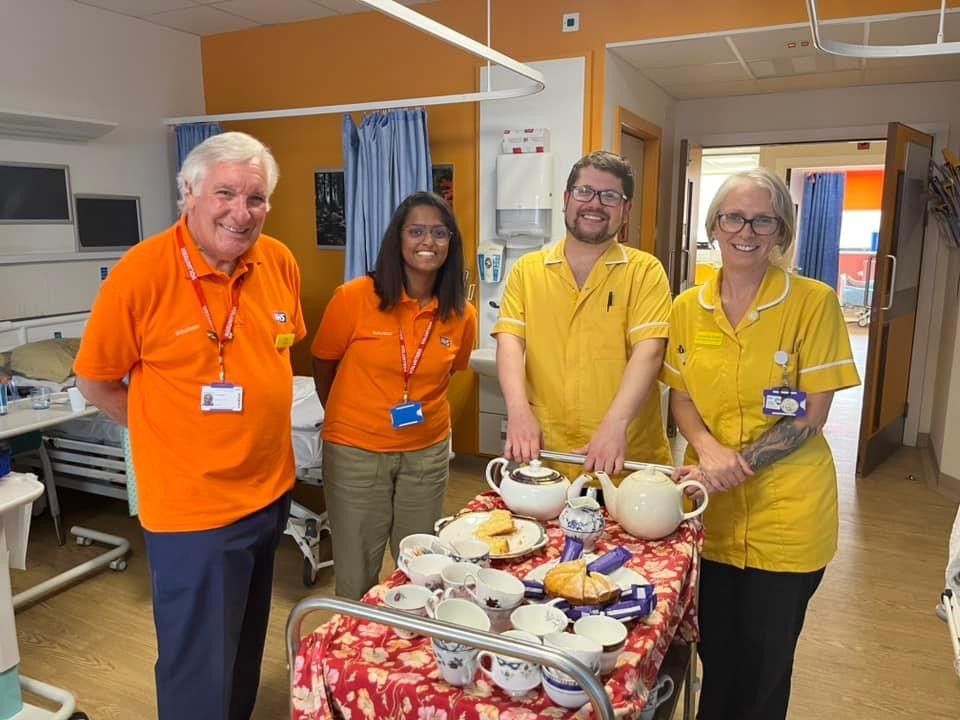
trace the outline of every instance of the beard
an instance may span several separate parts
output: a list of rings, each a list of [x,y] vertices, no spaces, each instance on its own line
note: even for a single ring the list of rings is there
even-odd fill
[[[578,216],[575,216],[572,221],[565,216],[565,225],[567,230],[570,235],[579,241],[589,244],[603,244],[616,237],[619,232],[622,225],[623,221],[615,227],[612,227],[608,216],[606,226],[599,229],[593,232],[586,231],[577,224]]]

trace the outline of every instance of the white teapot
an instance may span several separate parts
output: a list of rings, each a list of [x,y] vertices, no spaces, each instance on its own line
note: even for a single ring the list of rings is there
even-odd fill
[[[703,485],[693,479],[676,484],[667,475],[653,467],[647,467],[630,474],[616,487],[604,472],[594,472],[602,485],[604,502],[608,512],[629,534],[642,539],[660,539],[674,532],[682,521],[701,515],[707,507],[708,495]],[[685,487],[697,487],[702,493],[702,501],[693,511],[684,513],[682,505],[683,491]]]
[[[512,471],[507,471],[508,459],[500,457],[490,461],[486,469],[486,478],[490,487],[501,496],[504,502],[511,511],[517,514],[530,516],[542,521],[552,520],[558,517],[565,505],[570,484],[569,480],[559,472],[545,466],[538,460],[532,460],[529,465],[520,466]]]

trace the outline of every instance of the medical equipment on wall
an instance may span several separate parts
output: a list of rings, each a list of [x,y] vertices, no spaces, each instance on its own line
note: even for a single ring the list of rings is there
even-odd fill
[[[552,154],[544,152],[501,154],[497,156],[496,169],[496,221],[497,235],[507,247],[536,247],[543,244],[551,235],[551,219],[553,208],[552,184],[553,172]]]
[[[495,242],[488,242],[479,244],[477,256],[478,274],[482,282],[489,283],[498,283],[502,280],[504,264],[504,253],[505,249],[502,244]]]

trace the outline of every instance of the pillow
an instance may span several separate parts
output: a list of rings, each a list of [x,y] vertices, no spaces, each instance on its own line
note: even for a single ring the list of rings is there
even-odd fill
[[[7,369],[14,374],[36,379],[62,383],[72,375],[72,366],[80,344],[80,338],[57,338],[27,343],[10,350]]]

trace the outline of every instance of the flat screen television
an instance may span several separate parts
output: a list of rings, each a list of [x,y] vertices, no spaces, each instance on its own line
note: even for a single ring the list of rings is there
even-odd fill
[[[68,170],[67,166],[0,162],[0,224],[67,224],[72,221]]]
[[[139,196],[79,194],[74,196],[76,205],[75,211],[77,235],[77,250],[82,251],[104,251],[126,249],[138,243],[142,238]]]

